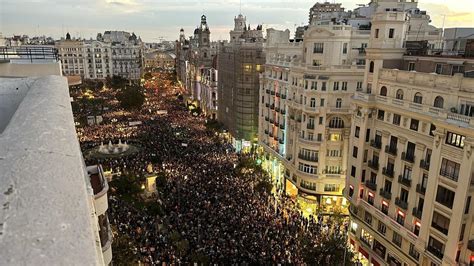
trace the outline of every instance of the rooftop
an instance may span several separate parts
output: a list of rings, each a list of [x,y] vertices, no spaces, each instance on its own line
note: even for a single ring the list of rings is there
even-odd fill
[[[89,200],[93,194],[92,189],[86,180],[87,175],[75,130],[66,78],[58,76],[47,76],[31,78],[0,78],[0,204],[4,207],[0,208],[0,265],[93,265],[102,264],[100,254],[97,253],[93,221],[93,209]]]

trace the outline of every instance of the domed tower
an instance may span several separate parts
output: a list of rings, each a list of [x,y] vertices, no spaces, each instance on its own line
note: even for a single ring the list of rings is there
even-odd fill
[[[245,17],[241,14],[238,15],[238,16],[234,18],[234,31],[233,29],[230,33],[230,38],[231,42],[237,41],[246,30],[246,17]]]
[[[182,27],[180,30],[179,41],[182,43],[186,42],[185,41],[185,37],[184,30]]]
[[[203,46],[209,46],[210,40],[210,32],[209,28],[207,24],[207,20],[205,15],[202,15],[201,18],[201,22],[199,31],[200,31],[199,41],[199,45],[202,47]]]

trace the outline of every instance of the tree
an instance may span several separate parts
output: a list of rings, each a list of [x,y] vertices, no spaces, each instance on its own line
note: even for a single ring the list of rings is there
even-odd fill
[[[126,110],[133,110],[140,109],[142,106],[145,100],[145,96],[142,91],[141,87],[135,86],[133,87],[125,87],[127,88],[121,90],[116,96],[117,99],[120,103],[121,107],[125,109]]]
[[[127,84],[128,83],[126,79],[125,79],[120,76],[115,76],[115,74],[112,78],[108,77],[106,79],[106,85],[108,88],[117,89],[123,89]]]

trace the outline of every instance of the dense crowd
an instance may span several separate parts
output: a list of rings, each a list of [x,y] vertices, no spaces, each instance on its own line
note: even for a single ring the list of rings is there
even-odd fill
[[[131,238],[131,245],[138,260],[149,265],[156,265],[164,263],[189,263],[197,261],[224,264],[248,263],[269,264],[285,263],[298,264],[304,263],[300,238],[306,236],[317,244],[319,239],[328,234],[342,235],[342,224],[332,224],[325,221],[320,217],[304,217],[294,206],[293,202],[288,198],[255,191],[255,180],[252,175],[241,175],[235,169],[242,157],[234,152],[232,146],[219,139],[216,134],[205,127],[205,118],[192,116],[173,93],[164,96],[163,91],[149,90],[147,94],[147,105],[140,111],[127,114],[127,120],[141,120],[143,124],[131,129],[123,129],[119,132],[116,125],[107,124],[82,129],[82,148],[87,149],[111,139],[118,140],[117,136],[140,147],[140,151],[132,156],[98,161],[91,159],[88,163],[101,163],[107,169],[124,173],[144,174],[147,164],[153,162],[154,172],[166,173],[167,181],[165,187],[161,188],[154,201],[163,206],[164,215],[148,215],[146,211],[138,209],[118,195],[111,194],[109,214],[111,223],[116,226],[118,235],[123,234]],[[153,115],[156,111],[166,109],[169,115]],[[124,121],[121,115],[118,121]]]

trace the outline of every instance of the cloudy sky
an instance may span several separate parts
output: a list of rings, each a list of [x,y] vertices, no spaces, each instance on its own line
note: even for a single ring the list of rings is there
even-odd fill
[[[0,0],[0,31],[5,36],[10,36],[14,34],[46,35],[58,38],[69,31],[72,36],[78,36],[86,38],[95,37],[97,33],[107,30],[120,30],[133,31],[140,35],[145,42],[157,42],[161,38],[172,40],[177,39],[181,26],[185,31],[186,35],[191,35],[193,30],[199,23],[201,14],[206,14],[211,31],[212,40],[227,39],[229,30],[233,27],[233,17],[239,13],[239,0],[89,0]],[[242,0],[242,13],[247,16],[247,20],[252,27],[258,24],[263,24],[265,28],[290,29],[292,32],[296,25],[307,23],[309,9],[317,0]],[[429,11],[434,25],[441,27],[443,22],[443,15],[446,16],[445,27],[474,27],[474,0],[418,0],[420,9]],[[368,3],[370,0],[339,0],[346,9],[352,9],[358,4]]]

